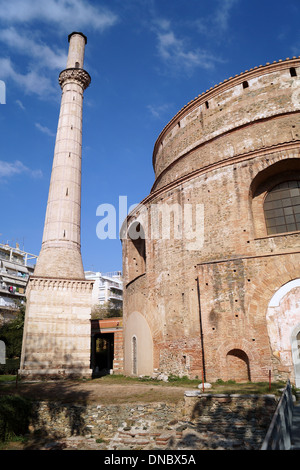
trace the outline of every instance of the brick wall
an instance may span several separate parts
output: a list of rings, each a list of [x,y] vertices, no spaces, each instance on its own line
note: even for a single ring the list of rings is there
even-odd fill
[[[145,231],[146,262],[143,271],[135,278],[132,274],[132,241],[128,238],[123,240],[124,312],[124,330],[125,340],[138,333],[129,320],[131,314],[140,313],[150,327],[153,344],[153,365],[148,370],[148,374],[158,371],[201,378],[203,371],[207,380],[268,380],[269,369],[275,379],[293,377],[293,363],[284,364],[272,347],[266,318],[270,299],[282,285],[300,277],[299,250],[299,232],[271,236],[267,235],[262,204],[269,187],[281,181],[300,178],[300,134],[298,76],[291,76],[290,68],[294,67],[300,76],[299,59],[291,59],[255,69],[225,82],[199,96],[180,111],[163,130],[155,145],[153,159],[156,178],[151,192],[128,218],[128,226],[140,220]],[[180,210],[170,215],[167,210],[155,218],[153,209],[162,207]],[[154,237],[169,219],[171,228],[170,235],[164,238],[165,231]],[[125,350],[125,372],[131,373],[126,357],[131,351]],[[191,233],[185,229],[192,219]],[[185,220],[188,205],[192,212]],[[245,79],[249,86],[243,89]]]

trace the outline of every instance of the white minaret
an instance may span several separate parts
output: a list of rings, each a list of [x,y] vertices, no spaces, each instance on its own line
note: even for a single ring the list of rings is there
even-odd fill
[[[59,82],[62,89],[61,105],[56,140],[51,178],[41,251],[36,266],[35,275],[42,277],[55,277],[83,279],[84,273],[81,256],[80,232],[81,228],[81,168],[82,146],[82,120],[83,92],[89,85],[91,80],[89,74],[83,69],[85,45],[87,41],[85,36],[81,33],[72,33],[69,37],[69,50],[67,68],[60,73]]]
[[[87,40],[83,33],[75,32],[69,35],[69,48],[67,68],[60,73],[59,80],[62,91],[61,105],[54,154],[52,170],[41,250],[33,276],[29,280],[26,292],[27,300],[20,369],[19,374],[26,377],[51,377],[91,377],[90,360],[91,336],[90,318],[93,282],[85,280],[81,254],[80,232],[81,228],[81,168],[82,146],[82,118],[83,92],[89,85],[91,80],[89,75],[83,68],[85,47]]]

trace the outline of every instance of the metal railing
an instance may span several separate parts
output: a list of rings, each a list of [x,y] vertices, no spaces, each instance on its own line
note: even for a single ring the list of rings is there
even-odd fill
[[[289,379],[283,392],[274,414],[268,430],[260,450],[291,450],[291,434],[293,414],[293,404],[292,389]]]

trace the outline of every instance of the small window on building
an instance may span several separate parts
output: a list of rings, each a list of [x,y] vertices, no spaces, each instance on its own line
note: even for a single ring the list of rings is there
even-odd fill
[[[268,235],[280,233],[291,232],[300,230],[300,180],[293,180],[280,183],[271,189],[265,198],[264,207],[264,211],[267,230]]]
[[[243,89],[245,89],[249,87],[249,85],[248,81],[244,81],[242,85],[243,85]]]
[[[297,73],[295,68],[293,67],[290,68],[290,73],[291,77],[293,77],[297,76]]]
[[[75,64],[75,68],[79,68],[80,65],[79,62],[76,62]]]
[[[132,373],[133,375],[137,375],[137,340],[136,336],[133,336],[132,339]]]
[[[207,100],[205,103],[206,109],[209,109],[209,103]]]

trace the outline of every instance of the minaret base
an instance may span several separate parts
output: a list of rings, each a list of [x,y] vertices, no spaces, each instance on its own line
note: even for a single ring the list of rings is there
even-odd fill
[[[92,372],[90,367],[91,335],[91,306],[93,282],[84,280],[59,279],[31,277],[29,281],[26,293],[27,301],[24,330],[24,337],[19,374],[20,378],[34,379],[47,378],[55,379],[62,378],[91,378]]]
[[[45,274],[47,278],[61,278],[62,276],[68,279],[84,279],[84,272],[80,250],[76,247],[66,248],[58,245],[50,248],[41,247],[42,248],[37,261],[34,273],[36,277],[44,278]]]

